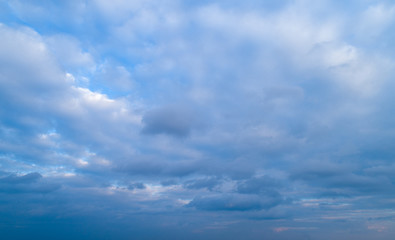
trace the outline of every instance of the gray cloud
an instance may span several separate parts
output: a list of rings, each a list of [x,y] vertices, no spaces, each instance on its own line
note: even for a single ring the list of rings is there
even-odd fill
[[[201,189],[205,188],[209,190],[211,190],[221,183],[221,180],[217,178],[213,177],[208,177],[204,178],[197,179],[191,180],[189,180],[184,183],[184,187],[188,188],[189,189]]]
[[[0,181],[1,183],[14,184],[21,184],[35,182],[43,177],[42,176],[42,175],[36,172],[32,173],[29,173],[25,175],[19,176],[12,174],[6,177],[1,178]]]
[[[105,239],[120,239],[132,236],[138,239],[185,239],[259,239],[263,236],[273,239],[317,239],[323,236],[333,239],[392,239],[394,235],[393,193],[394,157],[393,105],[394,70],[393,25],[395,9],[390,1],[271,1],[198,1],[107,1],[99,0],[56,3],[15,1],[0,1],[0,20],[6,23],[0,26],[0,172],[0,232],[11,233],[9,239],[24,239],[39,231],[39,238],[56,239],[56,234],[45,235],[45,229],[54,229],[66,239]]]
[[[36,172],[30,173],[24,175],[18,176],[14,174],[1,178],[0,179],[0,191],[4,193],[12,193],[10,194],[17,193],[49,193],[59,189],[61,186],[58,184],[49,182],[43,179],[42,175]]]
[[[262,196],[252,195],[230,194],[219,194],[215,195],[203,196],[195,197],[187,206],[198,208],[196,209],[211,211],[248,211],[255,210],[268,209],[277,205],[281,203],[281,198],[274,196]]]
[[[308,166],[295,171],[291,175],[291,179],[297,180],[301,180],[313,186],[317,186],[324,187],[322,194],[327,195],[333,194],[333,196],[368,195],[389,192],[389,190],[393,188],[393,184],[388,176],[379,175],[367,176],[361,173],[355,172],[353,170],[350,166],[332,164],[330,165],[322,163],[322,165]]]
[[[167,106],[157,109],[151,111],[145,114],[142,121],[145,125],[142,132],[146,134],[166,134],[178,137],[185,137],[189,135],[191,131],[198,123],[198,117],[196,113],[191,109],[190,110],[191,106],[186,107],[182,106],[172,106]]]
[[[128,185],[128,189],[130,190],[137,189],[145,189],[146,187],[143,183],[139,182],[135,183],[132,183]]]
[[[274,179],[267,176],[262,176],[264,177],[256,177],[243,181],[239,182],[237,186],[237,192],[245,194],[257,194],[268,195],[274,197],[279,197],[280,199],[280,194],[276,191],[282,187],[280,183]]]
[[[198,172],[202,170],[203,166],[201,162],[184,160],[176,161],[170,161],[162,159],[143,158],[143,160],[136,160],[131,162],[127,162],[121,163],[114,167],[114,171],[125,173],[132,175],[138,175],[142,176],[146,175],[151,176],[177,176],[181,177],[189,175]]]

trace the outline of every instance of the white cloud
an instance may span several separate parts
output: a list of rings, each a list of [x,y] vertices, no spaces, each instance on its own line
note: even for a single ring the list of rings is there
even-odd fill
[[[58,63],[61,64],[64,69],[69,71],[79,69],[88,69],[93,71],[95,67],[95,63],[93,58],[89,52],[85,52],[81,49],[81,45],[77,39],[68,35],[52,35],[54,36],[46,37],[44,40],[47,47],[56,58]]]
[[[107,61],[100,65],[99,65],[95,74],[93,77],[95,82],[99,82],[109,89],[114,89],[117,91],[124,93],[129,93],[133,88],[133,80],[131,74],[124,66],[114,63]]]
[[[374,38],[383,33],[390,25],[394,23],[395,15],[395,6],[391,5],[383,4],[379,3],[379,4],[370,6],[362,13],[360,18],[356,27],[357,33],[361,39],[368,37],[370,38],[374,36]]]
[[[1,30],[3,38],[0,49],[1,65],[2,74],[0,80],[2,99],[8,98],[6,102],[2,100],[2,124],[10,124],[10,128],[23,125],[27,132],[38,132],[41,137],[36,141],[37,134],[22,136],[33,145],[31,146],[19,147],[19,142],[14,140],[9,143],[8,149],[14,149],[16,155],[23,154],[35,155],[28,152],[35,146],[43,153],[31,162],[40,162],[40,158],[51,164],[50,158],[63,150],[65,141],[70,141],[88,147],[90,142],[95,144],[92,151],[101,150],[104,145],[112,151],[120,151],[129,155],[133,148],[125,141],[132,139],[138,132],[141,119],[141,115],[135,113],[126,99],[112,99],[104,94],[92,91],[86,88],[75,86],[72,74],[63,72],[56,59],[48,49],[42,37],[31,29],[23,28],[15,30],[1,25]],[[71,152],[66,152],[63,156],[59,156],[52,160],[54,164],[78,156]],[[91,66],[91,57],[77,61],[72,62],[76,66],[84,68]],[[42,133],[53,129],[57,132],[54,136]],[[19,132],[15,132],[15,136],[9,138],[20,138]],[[73,44],[75,52],[80,53],[77,47]],[[79,54],[77,54],[71,58],[78,58]],[[54,146],[52,150],[49,145]]]
[[[297,218],[294,225],[287,220],[279,226],[272,221],[248,221],[266,229],[276,229],[283,234],[317,230],[301,226],[311,219],[319,219],[318,228],[337,216],[326,213],[343,209],[351,211],[391,204],[392,144],[392,82],[393,62],[391,53],[375,52],[375,45],[366,46],[365,36],[347,28],[356,19],[373,20],[362,27],[378,30],[371,33],[378,38],[391,27],[393,8],[386,5],[376,5],[352,9],[346,8],[347,4],[330,1],[276,1],[277,6],[272,9],[254,1],[242,2],[226,1],[208,5],[204,2],[101,1],[82,2],[76,12],[70,10],[74,2],[67,6],[54,4],[32,8],[32,18],[26,17],[30,5],[41,5],[37,2],[13,1],[12,9],[33,28],[0,26],[0,153],[0,177],[7,172],[40,172],[46,178],[66,186],[48,198],[70,203],[69,209],[80,214],[95,212],[90,216],[97,217],[99,206],[109,206],[104,212],[112,219],[129,219],[147,214],[161,222],[164,214],[174,213],[174,219],[203,219],[238,220],[246,224],[246,218]],[[272,177],[280,198],[269,212],[259,196],[271,182],[259,181],[268,176]],[[317,207],[315,213],[307,212],[302,204]],[[249,183],[251,192],[240,189],[241,183]],[[343,12],[350,12],[350,16],[339,17]],[[315,199],[303,203],[297,199]],[[51,203],[63,210],[64,205]],[[239,212],[254,209],[251,213]],[[223,210],[233,210],[224,215]],[[237,189],[244,193],[234,194]]]
[[[106,17],[108,21],[122,21],[126,18],[127,18],[135,12],[137,12],[142,9],[144,9],[145,4],[146,6],[151,1],[135,0],[130,1],[120,0],[116,0],[109,2],[105,0],[94,0],[93,2],[98,8],[101,13]]]
[[[338,32],[337,22],[325,20],[317,21],[310,16],[307,10],[292,6],[278,13],[272,14],[268,14],[256,12],[228,11],[222,9],[217,6],[214,5],[203,8],[197,12],[197,20],[209,29],[213,29],[218,32],[224,32],[232,37],[229,41],[240,40],[250,40],[263,44],[268,43],[280,48],[284,48],[291,51],[295,54],[302,54],[307,52],[314,44],[333,41],[337,38]]]

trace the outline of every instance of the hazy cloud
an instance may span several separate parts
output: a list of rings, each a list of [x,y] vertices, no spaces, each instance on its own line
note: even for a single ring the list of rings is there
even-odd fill
[[[36,172],[19,176],[12,174],[6,177],[0,178],[0,191],[4,193],[44,193],[49,193],[54,191],[60,188],[60,184],[52,183],[42,180],[42,175]]]
[[[153,110],[144,115],[142,120],[145,125],[142,131],[146,134],[166,134],[178,137],[185,137],[189,135],[191,131],[196,125],[198,122],[198,117],[196,113],[192,110],[185,107],[179,106],[168,106]]]
[[[212,195],[199,197],[194,198],[188,205],[188,206],[203,210],[212,211],[248,211],[255,210],[268,209],[277,205],[281,202],[281,198],[276,197],[272,196],[261,196],[261,197],[254,195],[225,194],[224,194],[220,194],[216,195]]]

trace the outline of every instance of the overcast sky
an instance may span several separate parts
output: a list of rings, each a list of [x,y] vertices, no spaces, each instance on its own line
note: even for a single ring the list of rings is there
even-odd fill
[[[158,239],[265,239],[283,240],[287,239],[392,240],[395,233],[395,3],[389,0],[243,0],[200,0],[87,0],[51,1],[0,0],[0,231],[2,239],[119,239],[123,240]]]

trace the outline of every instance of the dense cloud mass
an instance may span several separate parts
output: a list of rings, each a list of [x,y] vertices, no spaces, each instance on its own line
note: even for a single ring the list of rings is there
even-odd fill
[[[145,126],[142,131],[147,134],[166,134],[175,136],[179,137],[183,137],[188,136],[192,128],[197,122],[197,117],[190,110],[173,106],[175,107],[168,107],[161,109],[157,109],[147,113],[142,120],[145,124]]]
[[[166,1],[136,0],[40,1],[0,0],[0,233],[3,239],[338,239],[393,239],[395,226],[394,202],[395,196],[395,113],[394,109],[395,39],[395,4],[386,0],[356,1],[303,0],[259,1],[202,1],[176,0]]]

